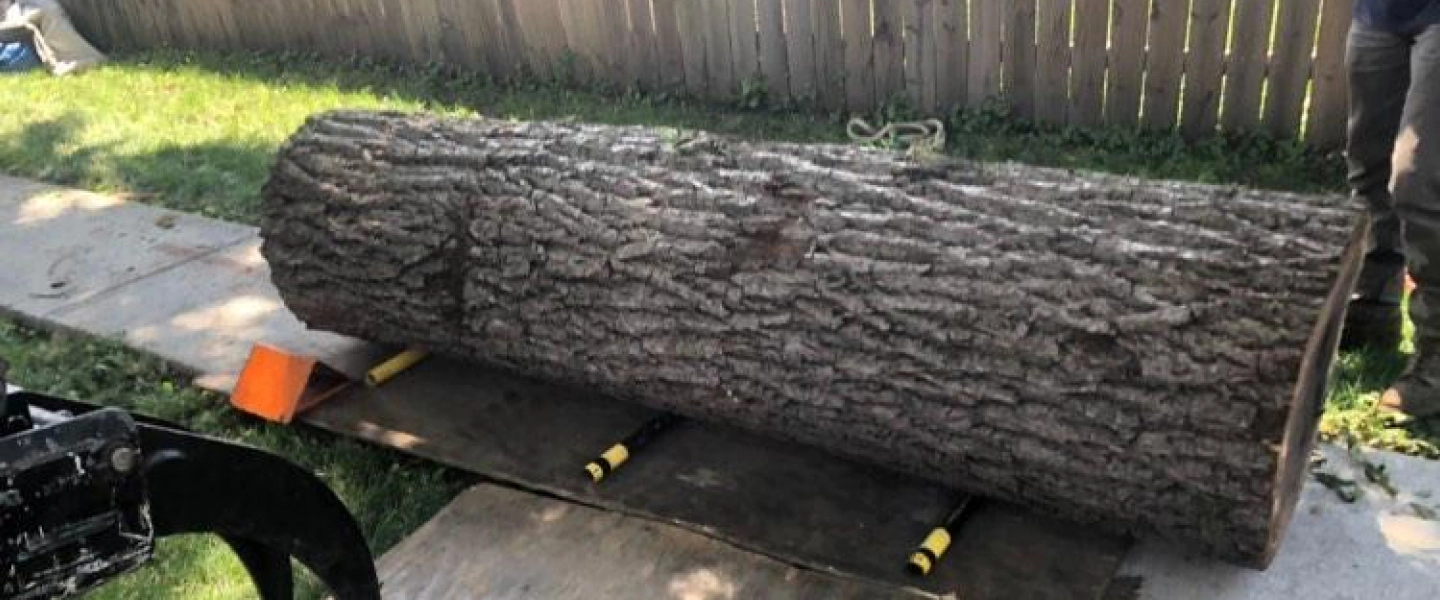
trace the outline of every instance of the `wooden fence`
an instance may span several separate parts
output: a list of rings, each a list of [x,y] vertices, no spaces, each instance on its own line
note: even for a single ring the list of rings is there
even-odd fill
[[[999,98],[1018,116],[1056,123],[1176,128],[1193,135],[1225,130],[1262,130],[1284,138],[1302,135],[1317,146],[1332,146],[1343,139],[1346,104],[1343,57],[1353,0],[64,0],[80,28],[104,46],[307,50],[331,54],[359,54],[415,62],[444,62],[503,76],[554,76],[720,99],[764,92],[767,98],[832,110],[867,111],[900,99],[929,114]]]

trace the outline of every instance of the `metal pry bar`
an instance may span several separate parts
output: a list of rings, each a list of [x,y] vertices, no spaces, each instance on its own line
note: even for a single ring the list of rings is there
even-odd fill
[[[961,494],[956,501],[955,505],[940,524],[933,529],[910,556],[906,568],[912,575],[925,576],[930,573],[952,544],[959,526],[972,511],[977,499],[970,494]]]
[[[599,457],[585,465],[585,471],[594,482],[598,483],[629,460],[632,455],[644,448],[666,431],[684,419],[672,413],[664,413],[652,419],[624,439],[605,450]]]

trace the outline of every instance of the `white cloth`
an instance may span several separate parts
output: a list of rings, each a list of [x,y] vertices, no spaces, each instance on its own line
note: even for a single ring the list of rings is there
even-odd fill
[[[73,26],[64,9],[57,0],[12,0],[0,3],[3,13],[0,17],[0,30],[26,28],[31,29],[37,53],[54,75],[64,75],[104,62],[105,56],[91,45]]]

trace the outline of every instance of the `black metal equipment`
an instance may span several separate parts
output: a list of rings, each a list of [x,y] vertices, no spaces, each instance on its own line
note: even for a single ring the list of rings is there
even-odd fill
[[[339,600],[379,600],[379,585],[372,556],[357,523],[333,492],[309,472],[288,461],[262,451],[189,432],[173,424],[108,408],[27,392],[5,393],[4,364],[0,361],[0,599],[34,600],[75,596],[152,559],[155,538],[184,533],[216,533],[233,549],[255,582],[260,600],[291,600],[293,596],[292,556],[310,569]]]

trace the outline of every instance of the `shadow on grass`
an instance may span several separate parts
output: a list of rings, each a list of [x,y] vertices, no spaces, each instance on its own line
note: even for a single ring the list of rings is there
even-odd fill
[[[273,149],[258,142],[213,142],[185,145],[169,145],[141,153],[125,153],[113,143],[82,145],[79,141],[86,121],[73,111],[56,118],[24,124],[17,135],[0,139],[0,162],[11,172],[57,184],[101,191],[133,192],[132,197],[160,206],[221,219],[252,223],[258,218],[256,200],[273,158]]]

